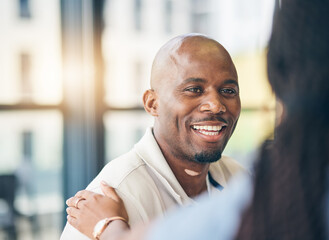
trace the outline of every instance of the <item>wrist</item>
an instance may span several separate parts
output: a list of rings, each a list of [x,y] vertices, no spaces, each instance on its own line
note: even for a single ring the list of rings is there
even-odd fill
[[[126,222],[119,220],[117,221],[113,221],[104,231],[101,235],[100,238],[100,240],[120,240],[125,239],[125,235],[129,232],[130,228],[128,224]]]
[[[100,240],[100,237],[105,230],[111,222],[118,220],[120,220],[124,222],[128,225],[128,223],[126,219],[122,217],[118,216],[114,216],[116,217],[112,217],[103,219],[96,223],[96,224],[94,228],[93,235],[94,239],[99,240]]]

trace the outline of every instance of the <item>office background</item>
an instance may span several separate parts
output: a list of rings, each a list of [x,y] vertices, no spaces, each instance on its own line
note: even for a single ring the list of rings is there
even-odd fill
[[[273,11],[278,1],[268,0],[93,0],[0,0],[0,233],[0,239],[58,239],[65,220],[65,199],[86,186],[107,162],[130,149],[142,136],[147,126],[152,125],[152,118],[145,113],[142,104],[142,94],[149,87],[150,67],[156,52],[167,40],[182,33],[195,32],[204,33],[218,40],[231,54],[237,68],[240,83],[242,107],[241,116],[236,130],[225,150],[225,154],[233,157],[247,167],[251,165],[260,143],[273,132],[275,121],[275,99],[267,82],[266,67],[266,49],[271,28]]]

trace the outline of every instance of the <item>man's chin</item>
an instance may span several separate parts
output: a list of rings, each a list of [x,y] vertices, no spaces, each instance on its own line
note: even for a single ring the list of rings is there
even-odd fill
[[[194,155],[194,159],[193,161],[200,163],[210,163],[218,161],[221,157],[222,152],[202,152]]]

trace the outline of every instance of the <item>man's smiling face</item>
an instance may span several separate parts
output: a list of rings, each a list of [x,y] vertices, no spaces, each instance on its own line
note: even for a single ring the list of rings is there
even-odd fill
[[[221,156],[221,154],[233,132],[240,114],[241,107],[239,94],[238,77],[233,63],[229,55],[221,45],[214,41],[203,37],[183,41],[171,54],[164,70],[159,87],[155,90],[157,97],[158,104],[154,130],[156,138],[164,155],[170,154],[178,158],[183,158],[190,161],[194,161],[203,163],[217,161]]]

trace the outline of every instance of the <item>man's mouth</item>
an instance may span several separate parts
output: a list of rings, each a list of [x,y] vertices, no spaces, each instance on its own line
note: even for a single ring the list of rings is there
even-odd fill
[[[198,132],[204,135],[210,136],[214,136],[219,135],[222,129],[226,127],[227,126],[217,125],[192,125],[192,128]]]

